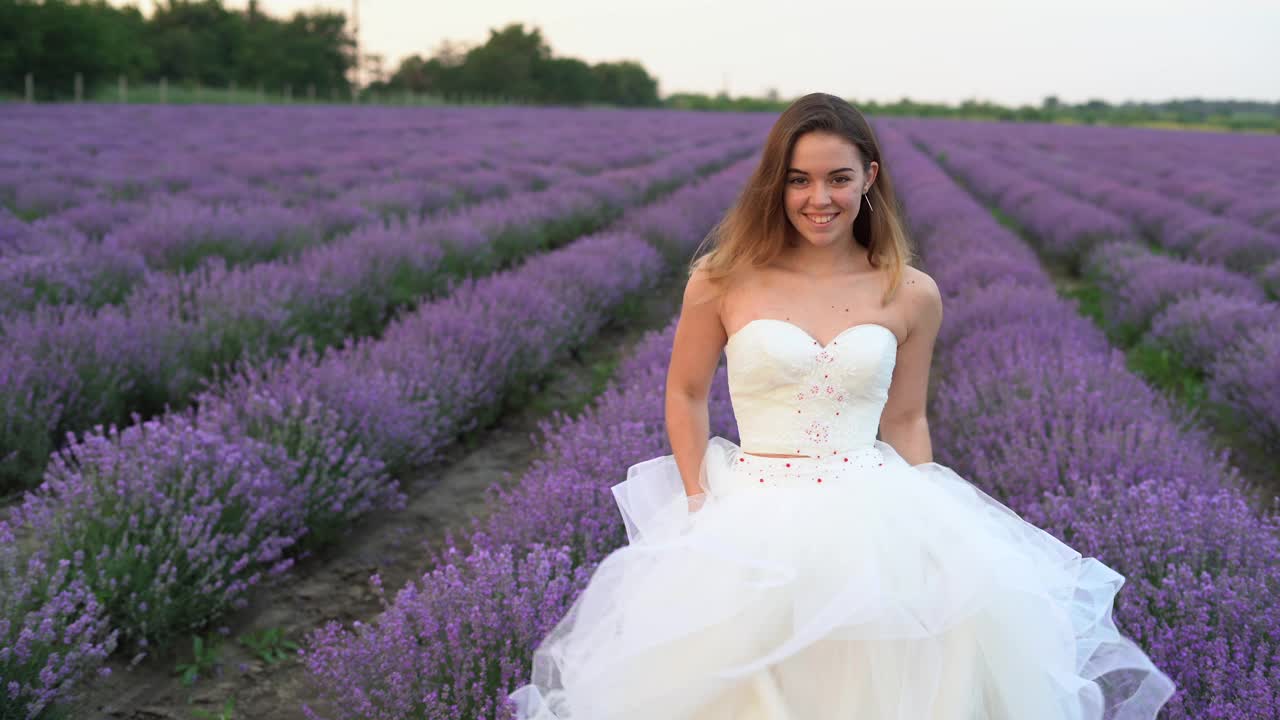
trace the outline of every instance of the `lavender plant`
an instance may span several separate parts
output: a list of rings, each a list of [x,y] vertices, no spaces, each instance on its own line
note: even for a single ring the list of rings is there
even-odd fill
[[[240,604],[249,587],[288,568],[292,561],[284,554],[301,533],[300,498],[281,479],[291,462],[282,450],[244,437],[229,437],[207,427],[186,413],[118,429],[93,430],[56,455],[43,484],[14,511],[15,520],[51,562],[69,561],[82,570],[85,583],[120,636],[141,648],[199,628],[214,614]]]
[[[10,525],[0,520],[0,720],[32,720],[57,704],[73,698],[76,690],[115,648],[117,632],[111,630],[104,610],[84,578],[83,557],[51,558],[45,553],[24,551]]]

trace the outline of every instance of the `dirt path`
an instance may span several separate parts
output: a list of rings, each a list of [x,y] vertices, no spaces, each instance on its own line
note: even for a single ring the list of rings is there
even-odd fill
[[[301,645],[307,633],[331,621],[371,621],[382,609],[367,583],[370,574],[379,573],[389,594],[426,571],[426,548],[442,543],[446,529],[466,526],[467,519],[484,513],[484,490],[494,482],[513,483],[537,455],[532,439],[538,421],[554,410],[575,412],[601,391],[616,362],[624,357],[645,331],[664,326],[678,310],[684,278],[678,273],[667,278],[631,315],[611,323],[578,354],[557,366],[553,375],[519,406],[508,410],[496,426],[483,430],[450,448],[445,458],[404,484],[409,500],[405,510],[368,517],[338,546],[300,562],[285,580],[273,587],[260,588],[251,596],[249,607],[227,619],[221,646],[219,671],[186,688],[174,672],[175,665],[192,662],[190,642],[150,658],[131,670],[118,658],[111,663],[112,677],[96,681],[70,712],[70,718],[137,720],[219,718],[225,702],[234,697],[234,712],[224,719],[303,720],[301,702],[311,700],[304,667],[295,657],[269,665],[235,641],[244,634],[278,628],[286,638]]]

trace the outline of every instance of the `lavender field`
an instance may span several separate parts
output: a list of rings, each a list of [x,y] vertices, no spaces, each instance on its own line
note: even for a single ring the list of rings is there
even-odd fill
[[[609,490],[632,463],[667,452],[661,394],[673,327],[665,320],[636,344],[607,334],[635,321],[635,304],[675,286],[694,248],[743,186],[773,115],[540,109],[6,107],[1,114],[0,197],[0,453],[0,685],[0,718],[165,717],[379,718],[507,718],[506,692],[526,681],[532,648],[568,608],[598,562],[626,539]],[[877,123],[921,256],[947,298],[929,417],[938,458],[1039,526],[1127,576],[1115,619],[1180,686],[1162,718],[1280,718],[1280,340],[1280,138],[897,119]],[[608,384],[582,411],[542,416],[518,463],[476,477],[485,507],[435,534],[410,522],[428,487],[444,490],[427,502],[450,503],[448,471],[465,445],[497,453],[495,429],[537,404],[541,385],[586,351],[613,357]],[[305,585],[312,594],[286,638],[259,636],[239,668],[191,645],[275,597],[291,605]],[[389,559],[325,574],[373,522],[409,527],[396,544],[423,547],[393,571]],[[722,370],[711,403],[712,432],[736,439]]]

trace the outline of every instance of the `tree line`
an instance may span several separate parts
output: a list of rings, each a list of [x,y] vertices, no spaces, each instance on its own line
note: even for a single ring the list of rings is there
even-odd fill
[[[316,10],[278,19],[260,11],[255,0],[244,10],[229,9],[219,0],[161,0],[149,18],[133,6],[115,7],[102,0],[0,0],[0,93],[22,95],[27,73],[33,74],[37,100],[62,100],[73,96],[76,74],[80,74],[86,95],[125,76],[130,83],[155,83],[163,79],[176,85],[263,87],[276,93],[287,87],[299,89],[307,87],[350,92],[349,71],[355,63],[355,47],[344,13]]]
[[[981,120],[1099,125],[1196,127],[1218,130],[1280,132],[1280,102],[1230,100],[1178,99],[1159,102],[1135,102],[1111,103],[1096,99],[1073,104],[1062,101],[1055,96],[1046,96],[1039,105],[1008,106],[985,101],[969,100],[954,105],[907,99],[888,102],[849,100],[869,116],[936,117]],[[765,97],[730,97],[724,94],[713,95],[686,93],[669,95],[664,101],[665,107],[691,110],[780,112],[791,102],[771,92]]]
[[[174,87],[258,89],[276,95],[311,91],[321,98],[351,95],[357,47],[343,12],[315,10],[277,19],[261,11],[254,0],[244,10],[227,8],[221,0],[159,0],[149,18],[133,6],[115,7],[102,0],[0,0],[0,96],[23,96],[27,73],[33,74],[36,100],[65,100],[73,95],[77,74],[82,80],[85,97],[125,76],[135,86],[165,82]],[[486,42],[470,47],[447,41],[429,56],[413,55],[401,60],[393,71],[383,71],[378,55],[364,57],[373,74],[366,88],[371,97],[426,96],[441,102],[511,102],[566,105],[660,106],[694,110],[781,111],[789,102],[773,91],[761,97],[682,93],[660,98],[658,82],[640,63],[629,60],[593,63],[555,55],[539,29],[517,23],[491,30]],[[1220,129],[1280,132],[1280,103],[1197,99],[1111,104],[1097,99],[1072,105],[1049,95],[1040,104],[1014,107],[974,100],[952,105],[903,99],[894,102],[854,101],[868,115],[899,115],[1092,124],[1198,126]]]
[[[639,63],[632,61],[604,62],[590,64],[575,58],[555,56],[538,28],[526,30],[522,23],[491,30],[487,41],[468,50],[447,41],[431,58],[413,55],[401,61],[395,71],[384,77],[379,77],[368,86],[371,92],[405,92],[431,94],[445,98],[458,98],[477,95],[505,98],[522,102],[566,105],[603,104],[623,106],[661,106],[657,81]]]

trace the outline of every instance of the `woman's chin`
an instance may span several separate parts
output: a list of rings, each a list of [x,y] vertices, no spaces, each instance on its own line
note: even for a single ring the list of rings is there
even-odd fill
[[[824,233],[804,234],[802,236],[806,242],[812,246],[824,248],[834,245],[840,236],[834,233],[822,232]]]

